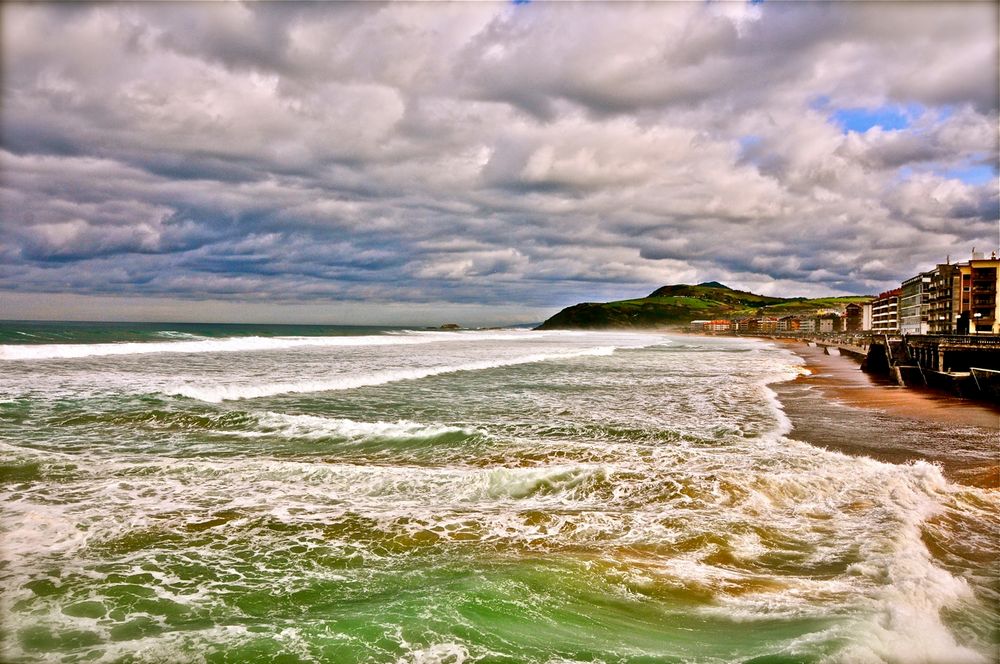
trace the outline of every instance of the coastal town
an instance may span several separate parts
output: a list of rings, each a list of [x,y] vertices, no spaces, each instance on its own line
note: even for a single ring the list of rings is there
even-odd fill
[[[841,309],[820,310],[808,315],[773,316],[768,314],[766,306],[759,309],[755,315],[741,318],[691,321],[691,329],[698,332],[758,335],[783,334],[820,335],[844,333],[863,333],[891,335],[1000,335],[1000,261],[995,250],[989,256],[973,250],[971,259],[960,262],[947,261],[901,282],[899,287],[881,293],[866,302],[849,303]]]
[[[899,286],[866,300],[849,302],[840,309],[820,310],[808,315],[768,316],[766,307],[761,307],[755,316],[727,319],[691,321],[691,331],[695,333],[741,335],[803,341],[822,348],[824,353],[854,357],[867,373],[882,374],[900,386],[937,388],[958,396],[1000,403],[1000,262],[995,251],[988,256],[973,250],[971,259],[960,262],[947,261],[901,282]]]

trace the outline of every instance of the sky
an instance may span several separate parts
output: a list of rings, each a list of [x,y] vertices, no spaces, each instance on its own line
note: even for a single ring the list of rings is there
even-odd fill
[[[1000,245],[998,7],[996,3],[842,3],[728,2],[618,3],[233,3],[2,4],[0,121],[0,319],[180,320],[407,324],[536,322],[573,303],[641,296],[664,284],[714,281],[764,294],[787,296],[878,293],[923,270]]]

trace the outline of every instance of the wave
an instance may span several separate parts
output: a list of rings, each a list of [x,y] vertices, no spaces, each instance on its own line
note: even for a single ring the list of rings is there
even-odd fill
[[[475,433],[475,429],[438,424],[425,424],[407,420],[366,422],[337,418],[330,418],[308,415],[291,415],[269,412],[258,417],[259,430],[243,434],[247,436],[261,436],[277,434],[293,438],[310,439],[337,438],[353,442],[377,439],[406,440],[428,440],[451,436],[468,436]]]
[[[928,520],[942,511],[942,498],[952,491],[938,466],[924,461],[914,461],[902,467],[875,461],[871,463],[883,471],[879,480],[885,488],[888,499],[881,507],[895,518],[893,535],[883,540],[872,538],[861,545],[863,562],[850,564],[847,575],[854,580],[873,583],[877,589],[869,591],[878,608],[874,615],[858,621],[858,631],[865,636],[839,654],[838,661],[934,661],[972,664],[985,661],[981,654],[958,643],[941,617],[942,611],[971,599],[973,593],[966,580],[937,565],[924,541],[922,529]],[[800,358],[785,349],[781,349],[792,363],[765,377],[760,383],[765,399],[778,423],[771,437],[777,437],[788,445],[808,445],[790,438],[793,427],[778,396],[770,385],[812,374]],[[825,512],[829,506],[823,506],[817,512]]]
[[[873,538],[862,546],[862,561],[851,565],[847,572],[854,577],[874,582],[878,589],[873,593],[878,609],[874,615],[859,623],[861,640],[842,652],[843,661],[944,662],[959,664],[977,664],[989,661],[982,653],[960,644],[942,618],[944,611],[974,600],[973,591],[967,579],[953,574],[935,561],[923,538],[923,527],[928,520],[944,511],[943,498],[953,491],[936,465],[917,460],[886,478],[886,489],[897,518],[896,531],[884,540]]]
[[[0,346],[0,359],[9,360],[66,359],[100,356],[164,353],[244,352],[278,350],[299,347],[354,346],[373,346],[430,343],[429,339],[382,336],[375,335],[352,337],[236,337],[224,339],[206,339],[195,341],[156,342],[97,344],[54,344],[31,346]]]
[[[333,418],[311,415],[293,415],[274,412],[254,413],[235,409],[222,413],[198,413],[157,409],[131,411],[89,412],[51,420],[52,426],[100,426],[133,427],[166,431],[200,431],[224,434],[241,438],[277,437],[305,440],[334,439],[351,443],[360,443],[370,441],[438,441],[463,440],[481,431],[477,428],[421,423],[408,420],[364,422],[343,418]]]
[[[153,336],[167,339],[190,340],[206,339],[206,337],[201,335],[191,333],[172,330],[164,330],[153,333]]]
[[[431,332],[420,334],[390,334],[355,336],[297,337],[269,337],[253,336],[212,339],[176,332],[162,332],[161,336],[179,340],[163,342],[136,342],[77,344],[0,345],[0,360],[26,360],[71,359],[100,356],[169,353],[247,352],[277,350],[299,347],[362,346],[382,346],[429,343],[452,340],[475,341],[532,339],[538,336],[516,332],[501,334],[451,333]]]
[[[171,396],[181,396],[212,403],[234,400],[274,396],[281,394],[347,390],[406,380],[414,380],[444,374],[465,371],[476,371],[515,365],[588,356],[610,355],[617,349],[614,345],[556,353],[536,354],[503,360],[473,362],[465,364],[379,372],[373,374],[321,380],[253,385],[182,385],[165,389],[164,393]]]
[[[258,422],[256,416],[248,412],[235,410],[219,414],[198,412],[176,411],[154,408],[155,409],[99,411],[85,412],[64,416],[60,415],[51,421],[52,426],[102,426],[154,428],[164,430],[242,431],[254,427]]]

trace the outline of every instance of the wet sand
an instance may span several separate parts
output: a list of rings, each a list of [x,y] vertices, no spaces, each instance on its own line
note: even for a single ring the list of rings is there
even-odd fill
[[[922,459],[938,464],[953,481],[989,488],[1000,488],[1000,406],[958,398],[935,390],[901,387],[888,379],[861,372],[859,361],[849,356],[825,355],[823,349],[795,340],[772,340],[803,358],[810,373],[778,389],[797,438],[849,454],[860,454],[896,463]],[[857,417],[859,411],[866,411],[865,416]]]
[[[889,378],[872,375],[861,371],[859,362],[846,355],[826,355],[820,347],[808,345],[802,341],[780,340],[779,343],[804,359],[812,375],[799,378],[821,386],[823,390],[839,400],[852,406],[885,410],[902,416],[926,420],[945,421],[956,425],[978,426],[1000,430],[1000,407],[988,403],[959,398],[931,389],[899,386]]]

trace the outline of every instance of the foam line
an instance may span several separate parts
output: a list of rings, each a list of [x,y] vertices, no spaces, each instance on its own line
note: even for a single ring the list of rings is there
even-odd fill
[[[513,340],[539,338],[530,334],[514,332],[503,334],[462,334],[432,332],[420,334],[396,334],[353,336],[298,337],[264,337],[256,336],[159,342],[135,342],[84,344],[16,344],[0,345],[0,360],[28,360],[69,359],[102,356],[166,353],[254,352],[303,347],[389,346],[454,341]]]
[[[312,439],[335,437],[355,441],[377,438],[394,439],[428,439],[451,434],[474,434],[474,429],[435,424],[424,424],[407,420],[367,422],[338,418],[329,418],[310,415],[292,415],[269,412],[259,417],[259,424],[264,430],[245,433],[249,436],[262,436],[278,434],[290,437]]]
[[[166,389],[165,393],[172,396],[182,396],[212,403],[218,403],[224,401],[265,397],[291,393],[306,393],[353,389],[406,380],[413,380],[443,374],[464,371],[475,371],[529,363],[578,357],[608,355],[614,352],[616,346],[604,346],[574,351],[544,354],[536,354],[503,360],[482,361],[463,364],[380,372],[364,375],[321,380],[253,385],[182,385]]]

